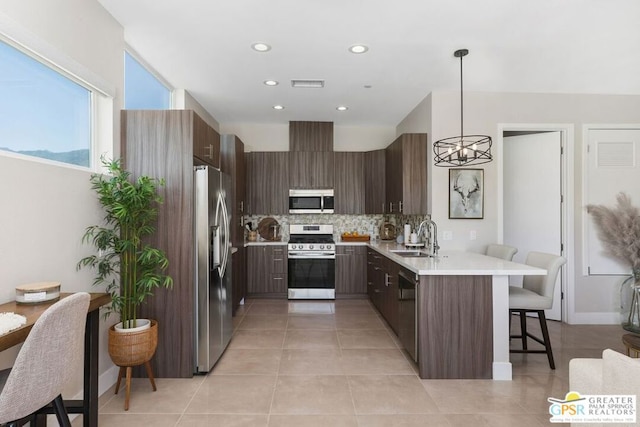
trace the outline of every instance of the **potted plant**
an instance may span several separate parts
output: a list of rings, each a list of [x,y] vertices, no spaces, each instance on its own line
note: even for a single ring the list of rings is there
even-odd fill
[[[632,205],[630,197],[624,193],[619,193],[617,197],[617,204],[613,209],[603,205],[588,205],[587,210],[594,220],[599,237],[606,252],[629,265],[632,274],[622,283],[620,291],[621,297],[621,324],[623,329],[636,333],[640,333],[640,209]]]
[[[102,157],[102,163],[108,174],[92,174],[90,181],[105,212],[104,224],[88,226],[83,237],[83,243],[93,243],[98,253],[80,259],[77,269],[85,267],[96,269],[97,273],[93,285],[106,285],[106,291],[111,295],[111,303],[106,307],[105,318],[114,313],[120,314],[120,322],[109,329],[109,353],[115,364],[122,368],[145,364],[152,383],[149,361],[155,352],[157,344],[157,321],[138,319],[139,308],[157,287],[171,288],[173,284],[172,278],[165,274],[169,262],[164,252],[147,244],[144,238],[154,233],[158,204],[163,203],[157,187],[164,185],[164,180],[141,176],[134,180],[123,167],[120,160],[107,160]]]

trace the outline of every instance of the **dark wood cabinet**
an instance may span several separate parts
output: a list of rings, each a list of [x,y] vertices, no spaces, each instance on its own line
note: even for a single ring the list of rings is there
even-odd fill
[[[290,160],[290,167],[289,184],[290,188],[299,189],[319,189],[334,188],[334,152],[293,151],[288,153]]]
[[[234,314],[240,302],[246,295],[246,256],[244,246],[244,236],[245,232],[244,223],[244,209],[246,196],[244,146],[243,142],[236,135],[221,135],[221,171],[231,176],[232,184],[232,195],[231,199],[233,203],[231,215],[231,239],[232,245],[239,250],[232,256],[233,308]]]
[[[367,247],[363,245],[354,245],[350,246],[342,245],[336,245],[335,279],[336,281],[336,295],[345,297],[352,296],[363,296],[367,294]]]
[[[365,214],[365,152],[334,152],[334,212],[338,214]]]
[[[289,150],[292,151],[316,152],[320,151],[329,152],[333,151],[333,122],[292,121],[289,124]]]
[[[282,297],[286,296],[287,290],[287,248],[283,245],[256,245],[247,247],[247,294],[250,296],[275,296]]]
[[[173,289],[154,289],[154,296],[141,306],[140,314],[144,317],[156,319],[161,326],[158,330],[158,347],[151,362],[156,377],[192,377],[194,370],[193,360],[194,314],[194,274],[195,254],[193,229],[194,215],[194,193],[193,165],[198,162],[194,150],[202,134],[207,135],[206,124],[191,110],[122,110],[121,115],[121,153],[125,168],[131,172],[133,178],[143,175],[165,179],[165,185],[158,190],[164,201],[158,208],[158,220],[155,233],[149,238],[149,243],[166,252],[169,261],[168,274],[174,279]]]
[[[246,201],[244,209],[247,214],[288,214],[289,166],[289,152],[252,152],[245,154],[246,176]]]
[[[247,271],[246,264],[247,253],[246,247],[242,246],[237,248],[237,251],[232,256],[232,298],[233,304],[232,313],[234,316],[243,298],[246,298],[247,294]]]
[[[397,333],[399,329],[398,278],[399,265],[372,249],[368,249],[367,256],[367,293],[373,304],[391,328]]]
[[[210,165],[217,168],[220,168],[220,136],[216,130],[212,128],[201,118],[194,113],[193,114],[193,155],[196,164],[203,164]]]
[[[427,213],[427,134],[421,133],[404,134],[399,137],[390,145],[386,149],[385,155],[386,187],[385,191],[387,213],[398,214],[416,214],[421,215]]]
[[[386,167],[385,150],[381,149],[364,153],[364,171],[365,193],[364,199],[365,201],[365,209],[364,213],[369,214],[382,214],[386,213],[386,182],[385,178],[386,174]]]

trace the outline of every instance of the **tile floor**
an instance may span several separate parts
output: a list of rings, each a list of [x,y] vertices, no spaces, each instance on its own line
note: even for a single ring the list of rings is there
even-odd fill
[[[417,376],[415,364],[408,361],[393,334],[367,300],[338,300],[334,302],[292,302],[281,300],[253,300],[247,302],[234,319],[235,331],[228,349],[210,374],[189,379],[157,379],[158,391],[152,393],[147,378],[134,379],[129,412],[123,412],[123,393],[113,396],[113,389],[101,396],[100,427],[155,426],[197,427],[202,426],[300,427],[309,426],[361,427],[422,426],[532,426],[549,425],[547,397],[563,397],[568,390],[568,362],[574,357],[599,357],[604,347],[623,351],[621,342],[622,330],[619,326],[575,326],[549,322],[557,369],[550,371],[545,354],[512,355],[514,381],[470,380],[422,380]],[[79,417],[73,424],[81,425]]]

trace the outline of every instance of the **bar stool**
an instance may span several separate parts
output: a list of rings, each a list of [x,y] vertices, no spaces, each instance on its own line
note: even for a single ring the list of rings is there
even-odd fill
[[[510,314],[518,314],[520,317],[521,335],[511,335],[510,338],[520,338],[522,342],[522,349],[512,349],[509,353],[546,353],[551,369],[555,369],[555,365],[544,310],[552,308],[553,298],[557,276],[562,266],[566,263],[566,259],[556,255],[538,252],[529,252],[525,264],[547,270],[547,276],[539,276],[529,275],[523,277],[523,287],[509,286],[509,306]],[[527,332],[526,321],[526,313],[536,313],[539,319],[543,337],[542,339]],[[545,350],[530,350],[527,346],[527,337],[545,346]]]
[[[517,248],[511,246],[498,244],[488,244],[485,254],[488,256],[490,256],[502,259],[509,261],[512,261],[513,257],[518,252]]]

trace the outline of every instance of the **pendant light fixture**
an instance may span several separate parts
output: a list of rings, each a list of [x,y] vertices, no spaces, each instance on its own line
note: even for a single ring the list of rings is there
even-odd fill
[[[460,132],[460,136],[450,137],[436,141],[433,146],[435,166],[446,167],[456,167],[470,165],[476,165],[486,163],[492,160],[491,150],[492,140],[490,136],[484,135],[465,135],[463,123],[463,70],[462,66],[463,58],[470,52],[466,49],[462,49],[454,51],[454,56],[460,58]]]

